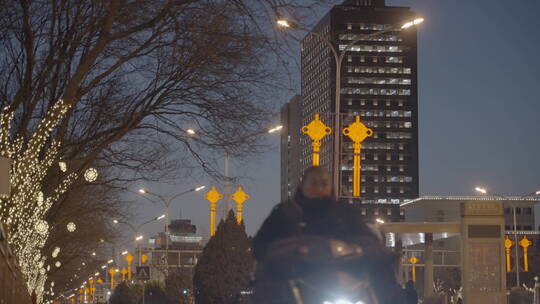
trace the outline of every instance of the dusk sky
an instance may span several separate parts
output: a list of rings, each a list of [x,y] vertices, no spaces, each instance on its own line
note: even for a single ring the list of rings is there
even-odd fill
[[[454,1],[446,0],[387,0],[387,5],[408,6],[427,19],[418,31],[419,136],[420,148],[420,191],[422,195],[474,195],[474,185],[484,185],[493,192],[509,195],[519,195],[540,189],[540,120],[538,116],[540,109],[540,36],[537,32],[540,27],[540,0],[509,1],[497,0]],[[231,162],[232,175],[250,176],[241,185],[253,198],[246,202],[244,216],[249,234],[254,234],[273,206],[280,201],[278,135],[272,135],[273,150],[246,164]],[[181,208],[183,217],[192,219],[202,235],[208,236],[209,206],[200,193],[188,195],[174,203],[171,213],[172,218],[176,218]],[[154,189],[167,196],[209,181],[203,180],[181,180],[173,186],[153,185]],[[157,208],[139,198],[137,212],[139,222],[163,213],[163,208]],[[153,234],[162,229],[162,223],[147,226],[146,234]]]

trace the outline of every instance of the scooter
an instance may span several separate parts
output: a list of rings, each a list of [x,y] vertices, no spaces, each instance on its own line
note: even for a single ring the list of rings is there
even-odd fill
[[[369,252],[369,246],[361,246],[338,240],[315,236],[298,236],[280,240],[270,245],[265,265],[278,277],[286,278],[291,292],[297,304],[380,304],[379,298],[375,292],[372,277],[375,263],[383,262],[386,257],[372,257],[377,253]]]

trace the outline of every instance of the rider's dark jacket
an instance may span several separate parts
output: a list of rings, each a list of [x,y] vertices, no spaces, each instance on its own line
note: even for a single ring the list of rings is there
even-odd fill
[[[392,253],[383,245],[381,241],[364,222],[359,208],[354,205],[338,202],[330,198],[318,199],[312,199],[305,197],[299,189],[293,200],[278,204],[267,218],[254,238],[254,253],[258,262],[255,289],[255,303],[259,304],[280,303],[284,304],[295,303],[287,283],[287,278],[280,277],[264,264],[271,244],[278,240],[298,236],[320,236],[360,245],[364,249],[366,258],[362,264],[350,269],[351,273],[366,271],[374,275],[372,284],[379,297],[379,304],[394,303],[403,303],[402,301],[394,302],[403,295],[395,279],[395,272],[397,265],[397,256]]]

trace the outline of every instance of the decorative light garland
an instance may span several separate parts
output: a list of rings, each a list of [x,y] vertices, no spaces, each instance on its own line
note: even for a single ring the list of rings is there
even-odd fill
[[[60,143],[51,138],[51,133],[63,118],[71,106],[59,100],[49,110],[28,141],[24,136],[12,137],[11,124],[14,117],[14,110],[6,106],[0,114],[0,156],[12,159],[11,180],[11,195],[4,197],[0,197],[0,221],[9,225],[9,242],[19,261],[21,270],[26,281],[29,292],[36,291],[38,303],[44,303],[43,297],[50,264],[43,268],[46,258],[41,252],[47,240],[50,230],[49,224],[45,220],[46,213],[61,197],[69,188],[78,177],[76,173],[67,174],[60,183],[47,197],[43,194],[42,189],[47,174],[52,167],[58,164],[61,172],[66,172],[68,167],[58,162]],[[67,227],[68,231],[77,229],[74,223],[69,223]],[[97,180],[97,170],[89,175]],[[62,264],[58,261],[54,265],[59,268]]]
[[[72,222],[69,222],[66,226],[67,231],[70,232],[74,232],[76,229],[76,224]]]

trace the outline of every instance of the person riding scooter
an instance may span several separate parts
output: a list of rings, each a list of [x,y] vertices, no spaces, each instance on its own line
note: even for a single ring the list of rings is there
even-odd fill
[[[376,299],[370,301],[381,304],[404,303],[403,292],[396,280],[396,273],[398,257],[386,248],[381,241],[365,223],[357,207],[337,201],[332,198],[331,178],[327,171],[320,167],[311,167],[306,171],[293,199],[278,204],[264,222],[253,240],[254,254],[258,262],[255,287],[255,303],[260,304],[294,304],[299,303],[297,292],[302,291],[306,299],[306,293],[315,294],[319,292],[315,289],[326,288],[325,286],[314,286],[306,280],[317,281],[314,276],[321,275],[339,278],[348,277],[359,282],[368,280],[369,289],[375,294]],[[356,254],[348,255],[344,261],[342,256],[333,254],[337,249],[346,247],[354,248]],[[322,298],[317,303],[333,303]],[[359,301],[354,303],[372,304]],[[312,258],[315,251],[317,258]],[[303,304],[311,304],[308,300]],[[338,278],[333,282],[340,282]]]

